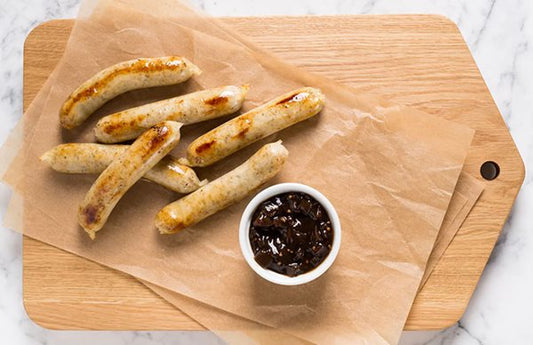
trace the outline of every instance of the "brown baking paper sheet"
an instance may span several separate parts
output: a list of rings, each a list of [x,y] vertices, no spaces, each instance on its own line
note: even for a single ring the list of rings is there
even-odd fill
[[[152,17],[147,14],[120,11],[100,3],[91,17],[78,23],[44,108],[33,135],[26,140],[24,171],[32,170],[25,177],[23,185],[25,234],[229,312],[275,327],[315,342],[341,343],[348,342],[396,343],[459,175],[473,132],[461,126],[402,107],[376,103],[373,98],[358,96],[332,82],[301,72],[240,45],[232,44],[181,26],[187,21]],[[343,243],[338,259],[330,271],[314,283],[296,288],[281,288],[260,280],[246,266],[238,248],[236,225],[246,200],[174,237],[161,237],[154,231],[152,220],[155,213],[175,196],[159,187],[145,183],[138,183],[119,204],[105,229],[93,243],[88,239],[75,222],[76,207],[95,177],[59,175],[42,166],[37,159],[46,149],[65,141],[93,141],[91,130],[98,115],[79,131],[64,133],[58,127],[57,110],[64,99],[78,84],[97,71],[115,62],[141,56],[178,54],[189,57],[204,70],[204,74],[184,86],[129,93],[105,106],[100,114],[155,99],[200,88],[232,83],[249,83],[252,87],[246,109],[288,90],[303,85],[319,86],[328,96],[327,109],[316,118],[284,131],[233,156],[211,168],[198,171],[201,177],[215,177],[243,161],[263,143],[282,137],[292,155],[282,173],[272,182],[295,181],[309,184],[324,192],[338,209],[343,226]],[[192,138],[215,125],[210,123],[183,129],[183,143],[175,153],[180,154]]]
[[[482,189],[482,184],[473,178],[465,174],[461,174],[455,191],[437,238],[435,246],[431,254],[426,267],[420,288],[424,285],[433,269],[449,244],[460,226],[464,220],[480,194]],[[3,159],[0,167],[2,175],[14,155],[18,152],[18,148],[22,143],[22,121],[11,134],[9,139],[4,146],[0,155]],[[15,193],[4,218],[4,225],[8,228],[17,230],[22,228],[22,198]],[[37,120],[29,118],[26,124],[26,133],[31,133],[30,128]],[[83,4],[82,13],[88,13],[90,7],[95,6],[87,1]],[[16,173],[8,176],[7,180],[21,178],[21,174]],[[41,92],[45,93],[49,92],[49,83],[46,83]],[[13,167],[11,171],[18,172],[17,168]],[[34,102],[31,106],[40,106]],[[36,112],[32,112],[30,107],[30,113],[39,114]],[[51,78],[54,79],[53,73]],[[19,154],[19,158],[23,155]]]
[[[426,267],[420,288],[424,285],[433,269],[467,215],[480,194],[483,186],[473,178],[462,173],[437,238],[435,246],[431,254]],[[3,169],[7,167],[12,158],[13,154],[17,152],[16,147],[21,146],[22,140],[22,120],[19,125],[11,134],[10,139],[2,149],[3,150],[0,154],[3,158],[0,168],[0,176],[4,173]],[[22,199],[15,193],[14,198],[10,204],[4,220],[4,225],[9,228],[14,229],[21,229],[22,215]],[[80,16],[91,12],[94,7],[96,2],[84,1],[81,11]],[[30,119],[26,124],[26,133],[31,132],[27,129],[35,123],[35,119]],[[169,3],[164,6],[158,6],[160,13],[166,13]],[[47,83],[43,88],[44,93],[48,92],[49,84]],[[19,178],[22,174],[15,174],[7,177]],[[215,30],[216,34],[220,35],[221,30]],[[31,106],[38,106],[35,101]],[[18,171],[18,169],[11,169],[11,171]],[[189,10],[185,6],[183,10]],[[224,37],[227,37],[224,32]]]
[[[198,322],[215,333],[229,344],[275,344],[279,345],[286,344],[312,344],[302,339],[278,330],[218,309],[191,299],[179,294],[141,280],[141,282],[157,294]],[[421,290],[434,268],[480,196],[484,186],[473,177],[465,173],[461,174],[454,193],[426,267],[420,287]]]
[[[419,290],[424,286],[442,256],[452,241],[458,231],[481,195],[484,188],[483,184],[470,175],[463,172],[461,174],[445,217],[431,253],[427,263]]]
[[[222,339],[229,345],[246,345],[250,344],[275,345],[307,345],[312,343],[296,336],[262,324],[238,316],[224,311],[152,284],[141,280],[142,283],[155,293],[164,299],[178,308],[200,324],[213,332]]]

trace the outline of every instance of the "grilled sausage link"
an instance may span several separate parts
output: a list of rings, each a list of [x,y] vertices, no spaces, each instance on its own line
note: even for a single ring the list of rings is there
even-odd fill
[[[125,154],[129,146],[127,145],[108,145],[89,143],[70,143],[59,145],[51,149],[42,155],[40,159],[56,171],[64,173],[75,174],[99,174],[103,171],[116,159]],[[192,168],[179,164],[177,159],[169,155],[167,155],[142,177],[153,182],[159,184],[168,189],[180,193],[190,193],[208,182],[206,181],[200,181]]]
[[[111,163],[100,175],[90,188],[79,208],[78,215],[78,222],[89,235],[91,239],[95,238],[96,232],[103,227],[113,209],[127,190],[176,146],[180,138],[179,130],[182,125],[176,122],[166,121],[151,128],[142,135],[128,148],[126,152]]]
[[[161,234],[172,234],[194,224],[242,199],[256,188],[274,176],[280,171],[288,156],[288,150],[279,141],[264,146],[253,155],[243,164],[226,174],[211,182],[192,193],[164,207],[156,216],[155,224]]]
[[[204,90],[177,97],[156,102],[125,110],[102,118],[96,125],[95,134],[98,141],[105,143],[115,143],[136,138],[148,128],[162,121],[168,120],[180,122],[184,124],[191,124],[227,115],[235,112],[241,108],[249,86],[226,86],[219,88]]]
[[[246,113],[232,119],[196,139],[188,146],[186,159],[180,159],[180,163],[195,167],[203,167],[212,164],[246,146],[265,137],[292,125],[316,115],[323,108],[325,97],[320,90],[314,88],[306,87],[288,93],[276,98],[265,104]]]
[[[95,111],[108,101],[121,94],[136,89],[177,84],[185,81],[193,76],[201,73],[200,69],[188,60],[182,57],[169,56],[171,57],[147,58],[142,58],[122,62],[104,69],[79,86],[67,99],[62,106],[59,113],[61,125],[65,128],[70,129],[81,124]]]

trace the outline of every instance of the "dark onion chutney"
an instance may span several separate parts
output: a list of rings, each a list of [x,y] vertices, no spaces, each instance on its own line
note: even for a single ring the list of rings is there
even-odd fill
[[[299,192],[290,192],[274,196],[261,203],[253,213],[249,234],[249,238],[255,260],[260,266],[278,273],[293,277],[310,271],[317,267],[327,257],[331,250],[333,241],[333,231],[328,213],[318,201],[308,194]]]

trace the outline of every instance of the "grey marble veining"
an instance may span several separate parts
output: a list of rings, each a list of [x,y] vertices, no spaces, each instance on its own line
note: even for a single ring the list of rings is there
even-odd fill
[[[389,13],[428,13],[445,15],[457,23],[499,108],[525,162],[527,171],[533,169],[533,40],[533,1],[527,0],[332,0],[280,0],[258,1],[236,0],[194,0],[194,4],[214,16],[224,16]],[[507,344],[520,345],[533,344],[533,231],[533,175],[526,172],[526,179],[511,214],[472,299],[461,321],[446,330],[431,332],[404,332],[400,345],[494,345]],[[208,332],[61,332],[45,330],[36,325],[27,317],[22,304],[21,261],[21,235],[0,228],[0,344],[92,344],[96,343],[131,344],[222,344],[217,338]],[[0,129],[0,144],[4,141],[8,133],[20,118],[22,111],[22,55],[24,38],[32,28],[44,21],[56,18],[68,18],[76,16],[79,0],[56,1],[36,0],[17,1],[0,0],[0,111],[2,118]],[[4,215],[9,197],[9,189],[0,184],[0,217]]]

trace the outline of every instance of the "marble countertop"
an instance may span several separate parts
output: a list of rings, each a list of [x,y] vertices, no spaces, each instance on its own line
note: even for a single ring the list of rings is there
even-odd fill
[[[426,332],[404,332],[400,344],[405,345],[470,345],[533,344],[533,220],[531,216],[533,209],[533,176],[527,172],[533,169],[533,84],[533,0],[395,0],[280,0],[258,1],[236,0],[194,0],[193,3],[213,16],[247,16],[274,15],[420,13],[443,14],[457,23],[518,147],[526,166],[526,178],[518,198],[477,288],[462,319],[447,330]],[[224,344],[216,336],[208,332],[112,332],[50,331],[37,326],[26,315],[22,301],[21,235],[5,229],[0,229],[0,344],[92,344],[96,343],[131,344]],[[29,31],[43,21],[58,18],[71,18],[76,16],[79,0],[50,1],[42,0],[28,0],[22,1],[0,0],[0,44],[1,50],[0,79],[0,111],[2,118],[0,129],[0,145],[22,115],[22,68],[23,42]],[[5,212],[10,193],[7,187],[0,184],[0,219]]]

